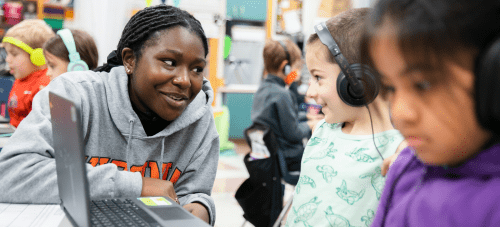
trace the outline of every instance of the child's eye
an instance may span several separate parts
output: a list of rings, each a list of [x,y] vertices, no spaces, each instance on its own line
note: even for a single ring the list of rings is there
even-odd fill
[[[390,86],[386,85],[382,85],[382,89],[387,93],[393,93],[395,92],[395,88],[394,87],[389,85]]]
[[[422,82],[415,83],[415,86],[417,90],[422,91],[426,91],[430,89],[431,87],[431,86],[430,82],[426,81],[422,81]]]
[[[381,90],[387,95],[391,95],[395,93],[395,87],[391,85],[381,84]]]
[[[315,82],[319,82],[322,78],[320,76],[314,75],[314,80]]]

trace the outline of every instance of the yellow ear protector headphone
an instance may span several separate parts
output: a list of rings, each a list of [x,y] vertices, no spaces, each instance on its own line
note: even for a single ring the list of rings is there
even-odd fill
[[[43,54],[43,49],[41,48],[32,49],[30,46],[23,42],[15,38],[11,37],[4,37],[2,41],[3,42],[9,43],[18,47],[30,54],[30,59],[32,63],[36,66],[41,66],[45,64],[45,58]]]
[[[77,51],[76,48],[75,42],[72,34],[70,30],[68,29],[62,29],[57,32],[57,33],[61,38],[65,45],[69,53],[69,57],[70,61],[68,65],[67,71],[69,72],[74,71],[85,71],[89,70],[89,68],[85,61],[81,60],[80,55]]]

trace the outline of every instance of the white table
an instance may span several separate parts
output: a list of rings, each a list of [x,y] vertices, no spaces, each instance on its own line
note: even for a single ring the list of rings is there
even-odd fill
[[[60,205],[56,205],[52,204],[48,205],[40,204],[16,204],[0,203],[0,226],[4,227],[70,227],[72,226],[66,217],[64,212],[61,210]]]

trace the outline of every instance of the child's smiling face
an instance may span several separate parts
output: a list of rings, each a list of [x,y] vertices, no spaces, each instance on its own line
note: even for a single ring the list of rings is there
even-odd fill
[[[143,48],[141,57],[137,59],[132,55],[130,59],[124,59],[124,63],[127,62],[126,67],[130,68],[133,73],[130,77],[129,91],[131,100],[141,111],[145,112],[151,110],[167,121],[171,121],[179,117],[188,105],[196,96],[200,92],[203,81],[203,71],[206,65],[205,52],[201,38],[194,33],[183,27],[179,26],[161,31],[156,40],[147,40]],[[149,42],[155,42],[151,45],[145,45]],[[130,55],[121,53],[126,58]]]
[[[336,85],[337,78],[341,70],[338,65],[329,61],[328,51],[327,47],[318,40],[306,45],[306,63],[312,77],[310,83],[307,93],[307,97],[312,98],[316,101],[316,103],[322,106],[322,110],[325,116],[325,121],[328,123],[340,123],[354,120],[359,113],[358,108],[347,105],[342,101],[338,95]]]
[[[453,61],[443,58],[444,71],[439,71],[430,65],[417,62],[407,63],[398,45],[399,41],[392,26],[388,22],[377,32],[369,46],[370,57],[382,78],[381,82],[387,91],[387,96],[391,105],[392,118],[396,128],[404,135],[409,145],[414,148],[419,158],[425,163],[433,165],[454,165],[459,164],[479,151],[484,143],[489,139],[490,135],[487,131],[480,127],[475,114],[475,102],[472,95],[474,88],[473,55],[469,53],[463,53],[463,60],[470,63],[466,66],[460,65]],[[437,78],[431,81],[425,78]]]

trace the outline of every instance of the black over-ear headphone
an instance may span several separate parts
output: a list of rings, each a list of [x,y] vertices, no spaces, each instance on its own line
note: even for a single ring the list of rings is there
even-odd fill
[[[285,44],[283,41],[278,41],[280,44],[284,49],[286,55],[286,59],[288,62],[285,66],[283,70],[283,74],[284,72],[285,76],[288,76],[291,72],[291,67],[290,63],[291,65],[290,57],[289,53]]]
[[[484,49],[483,49],[476,60],[475,69],[475,101],[477,118],[482,127],[489,130],[497,135],[500,135],[500,104],[498,101],[498,97],[500,97],[500,74],[500,37],[498,37]]]
[[[343,101],[345,103],[351,106],[358,107],[370,104],[377,96],[379,92],[379,84],[371,68],[366,65],[357,63],[350,65],[341,52],[339,47],[331,35],[325,23],[323,22],[314,27],[319,38],[322,43],[327,46],[341,70],[337,80],[337,90],[338,94]]]

